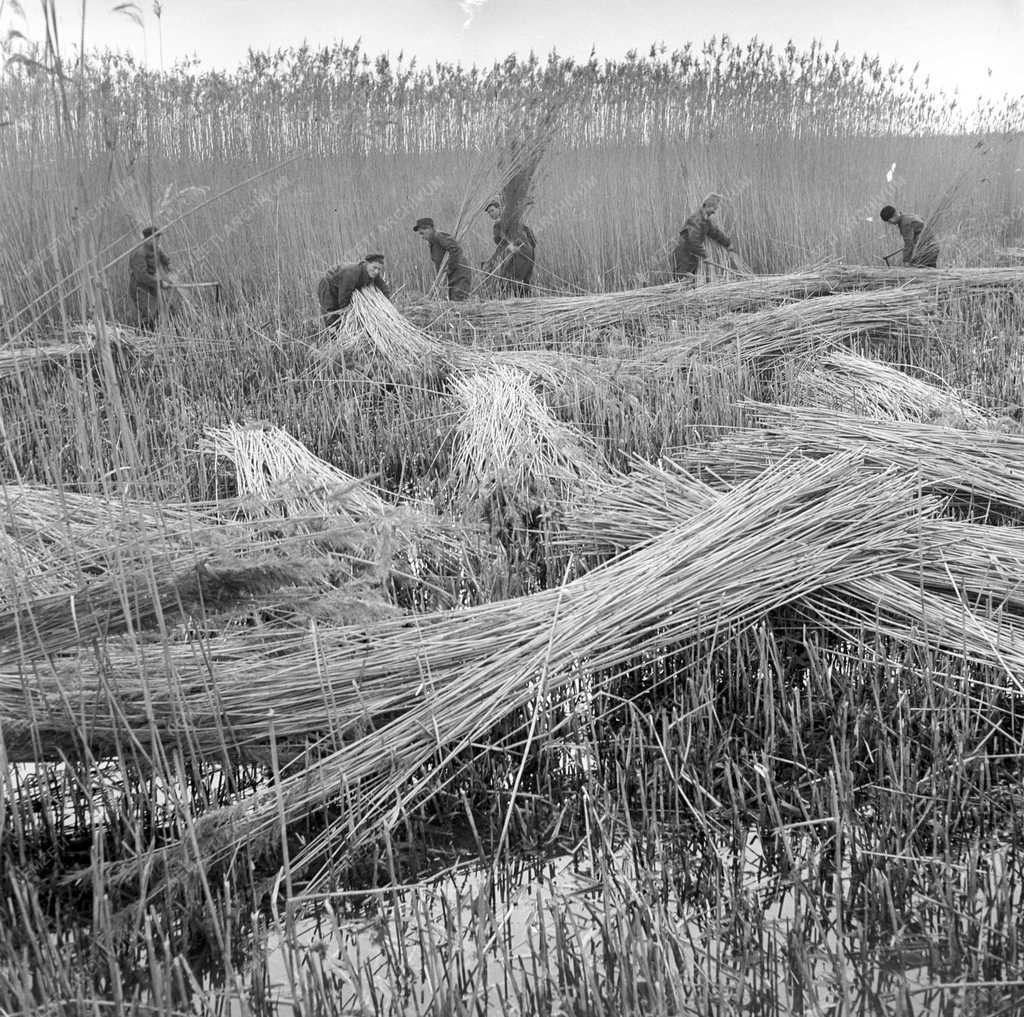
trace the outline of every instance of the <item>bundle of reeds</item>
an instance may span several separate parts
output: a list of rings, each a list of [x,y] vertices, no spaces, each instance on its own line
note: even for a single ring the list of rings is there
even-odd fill
[[[356,554],[381,577],[398,574],[406,580],[411,558],[429,572],[448,573],[459,566],[467,545],[467,535],[461,526],[440,517],[429,504],[387,500],[381,492],[312,454],[305,446],[277,426],[261,422],[249,425],[232,424],[221,428],[207,428],[199,451],[231,462],[244,515],[286,520],[289,530],[320,535],[343,555]]]
[[[684,367],[691,357],[728,357],[750,362],[815,353],[842,345],[855,339],[886,338],[898,333],[920,338],[928,336],[930,324],[928,304],[921,294],[898,290],[862,293],[847,293],[813,298],[760,311],[729,316],[702,331],[671,338],[651,346],[638,357],[636,365],[638,370],[660,372]]]
[[[1019,564],[1024,554],[1024,531],[1010,527],[981,525],[939,517],[938,503],[925,501],[913,536],[892,569],[871,575],[850,575],[833,585],[796,598],[787,607],[813,629],[826,631],[854,650],[879,639],[895,641],[897,657],[900,646],[947,653],[1002,670],[1015,688],[1024,689],[1024,590],[1019,581]],[[715,490],[686,473],[677,462],[662,465],[642,464],[631,475],[593,490],[589,500],[567,515],[564,538],[600,557],[649,546],[684,520],[694,520],[713,510],[718,500],[735,489]],[[905,471],[890,466],[879,478],[879,484],[891,483]],[[908,473],[900,482],[915,481]]]
[[[1024,268],[953,269],[896,271],[859,266],[830,266],[812,271],[782,275],[745,277],[696,287],[686,283],[673,283],[633,290],[577,296],[540,297],[511,301],[485,301],[448,307],[440,317],[436,306],[427,306],[412,312],[425,327],[474,329],[494,333],[514,332],[526,339],[564,339],[606,328],[635,325],[678,318],[743,312],[806,299],[850,292],[905,287],[922,296],[953,292],[1014,290],[1024,286]]]
[[[29,345],[6,346],[0,349],[0,379],[14,376],[22,371],[51,363],[65,363],[81,359],[90,353],[94,346],[94,341],[84,337],[82,341],[49,344],[45,346]]]
[[[275,514],[303,517],[318,515],[339,516],[350,519],[379,519],[387,513],[383,497],[363,482],[312,454],[304,445],[280,428],[262,421],[247,425],[231,424],[224,427],[207,427],[200,443],[200,452],[231,463],[240,496],[250,499]]]
[[[770,465],[792,457],[821,458],[843,451],[860,451],[866,467],[884,471],[895,467],[914,479],[921,489],[953,500],[963,511],[992,512],[1017,520],[1024,514],[1024,436],[989,430],[962,430],[934,423],[906,420],[881,420],[824,409],[788,407],[751,403],[749,408],[755,420],[764,426],[742,430],[714,442],[682,449],[675,454],[680,464],[715,485],[751,480]]]
[[[150,555],[192,550],[202,539],[202,535],[217,523],[214,506],[148,502],[114,495],[80,493],[41,485],[8,483],[0,486],[0,529],[27,554],[46,564],[45,568],[72,574],[77,577],[102,575],[147,559]]]
[[[565,501],[582,480],[594,480],[599,474],[599,454],[583,434],[556,419],[530,385],[529,376],[513,367],[502,365],[480,374],[461,375],[452,380],[451,393],[458,415],[451,472],[454,501],[466,512],[491,514],[500,506],[503,514],[521,518]]]
[[[854,456],[785,465],[720,496],[708,509],[683,520],[642,547],[562,587],[512,601],[381,625],[359,632],[324,632],[315,644],[235,649],[227,661],[207,654],[200,677],[194,664],[177,669],[175,709],[194,719],[194,738],[211,740],[209,668],[217,688],[218,717],[235,745],[268,738],[267,711],[273,709],[278,734],[330,729],[334,750],[253,798],[205,817],[195,828],[201,857],[181,863],[211,862],[246,841],[271,845],[281,818],[294,821],[342,795],[344,814],[291,860],[318,884],[329,878],[329,862],[373,836],[401,810],[432,795],[459,776],[456,761],[475,744],[489,744],[488,735],[500,721],[579,682],[581,675],[622,674],[702,637],[733,638],[775,608],[826,590],[892,573],[916,553],[920,523],[929,508],[913,497],[912,482],[859,474]],[[141,704],[144,679],[137,666],[123,685]],[[1010,648],[1015,661],[1024,666],[1024,651]]]
[[[411,322],[374,286],[353,292],[350,306],[343,319],[324,344],[315,350],[314,359],[322,365],[330,365],[340,361],[359,368],[376,377],[406,379],[420,379],[444,368],[456,351],[451,343],[426,333]]]
[[[77,570],[71,564],[55,556],[46,555],[40,547],[33,547],[11,535],[6,529],[0,529],[0,611],[24,597],[32,598],[74,589],[78,582]]]
[[[851,352],[836,350],[813,361],[801,370],[793,381],[790,401],[797,405],[828,408],[856,414],[886,419],[940,422],[963,428],[991,427],[994,419],[982,408],[960,396],[937,379],[932,383],[914,377],[894,367]]]
[[[136,570],[123,569],[117,576],[92,577],[62,593],[23,599],[0,612],[0,667],[55,656],[126,633],[137,639],[150,629],[162,629],[165,633],[186,619],[197,629],[229,628],[240,614],[248,620],[256,611],[280,611],[300,600],[308,600],[329,589],[337,580],[335,568],[321,557],[272,554],[265,549],[258,552],[244,536],[234,550],[197,549],[189,556],[156,556]]]

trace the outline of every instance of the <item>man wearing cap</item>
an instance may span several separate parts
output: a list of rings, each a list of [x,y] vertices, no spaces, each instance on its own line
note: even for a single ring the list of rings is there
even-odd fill
[[[462,301],[469,297],[471,286],[471,269],[461,246],[453,236],[436,230],[433,219],[429,218],[418,218],[413,231],[418,233],[427,241],[431,260],[438,275],[447,257],[446,270],[449,300]]]
[[[695,277],[701,262],[707,258],[705,241],[708,237],[728,250],[731,244],[731,239],[713,224],[712,217],[718,209],[722,197],[717,194],[709,194],[702,203],[700,209],[685,220],[673,253],[673,278],[677,280],[690,276]]]
[[[161,317],[174,313],[178,307],[178,298],[170,276],[170,259],[157,243],[162,231],[153,226],[147,226],[142,232],[143,241],[132,252],[129,258],[129,290],[136,307],[139,325],[148,330],[153,329]]]
[[[350,306],[353,292],[372,286],[390,299],[390,289],[383,277],[385,257],[381,254],[369,254],[361,262],[333,267],[318,283],[318,295],[324,328],[335,326],[344,316],[344,311]]]
[[[916,267],[929,267],[936,268],[939,248],[934,236],[921,217],[908,213],[898,214],[894,206],[886,205],[881,209],[880,216],[882,220],[899,229],[904,243],[902,259],[904,265]]]

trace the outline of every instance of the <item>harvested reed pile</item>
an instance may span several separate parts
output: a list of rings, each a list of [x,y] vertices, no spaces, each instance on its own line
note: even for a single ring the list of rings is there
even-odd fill
[[[623,674],[704,637],[729,638],[757,623],[771,609],[851,581],[889,573],[920,552],[916,537],[925,507],[913,498],[913,484],[858,473],[854,456],[785,465],[718,498],[709,509],[683,521],[645,547],[564,586],[521,599],[357,629],[322,630],[318,638],[269,635],[220,643],[223,648],[190,646],[145,652],[138,660],[118,659],[116,690],[102,683],[102,670],[84,656],[71,676],[38,675],[27,688],[17,679],[0,683],[0,717],[7,718],[12,695],[51,732],[63,724],[81,726],[81,703],[89,704],[89,738],[108,747],[126,717],[142,721],[132,732],[138,741],[172,741],[186,728],[193,746],[233,746],[235,751],[268,744],[268,710],[273,710],[276,737],[304,737],[323,730],[333,751],[243,804],[213,813],[196,826],[201,859],[207,862],[254,838],[270,838],[283,808],[286,820],[300,819],[341,793],[345,811],[338,824],[307,845],[292,864],[319,867],[375,835],[393,813],[437,792],[458,773],[445,767],[473,745],[486,743],[495,725],[548,696],[573,689],[585,674]],[[74,686],[76,693],[64,704],[55,690]]]
[[[319,554],[340,554],[342,564],[356,559],[363,564],[358,574],[378,585],[387,582],[394,593],[428,589],[441,596],[466,569],[467,562],[477,555],[465,526],[440,517],[431,506],[404,501],[389,502],[376,490],[316,456],[280,428],[263,423],[246,426],[233,424],[223,428],[207,428],[200,451],[231,462],[241,500],[240,511],[249,517],[280,520],[285,530],[316,535]]]
[[[315,351],[314,358],[321,366],[329,366],[341,361],[347,366],[360,368],[371,377],[401,380],[416,380],[433,376],[437,371],[445,369],[457,349],[453,344],[430,335],[412,323],[374,286],[353,292],[350,307],[335,331],[329,334],[327,342]]]
[[[16,608],[0,612],[0,667],[67,653],[76,647],[104,641],[115,635],[129,634],[136,638],[156,628],[167,638],[171,628],[183,621],[198,630],[228,629],[240,619],[250,620],[257,612],[273,612],[278,616],[325,593],[336,580],[336,572],[322,559],[271,554],[264,548],[255,550],[246,541],[239,553],[196,551],[187,564],[178,558],[155,558],[141,571],[124,571],[116,577],[91,578],[71,591],[22,601]]]
[[[605,399],[614,393],[626,390],[636,393],[640,387],[632,372],[627,370],[633,357],[585,356],[550,350],[500,350],[492,352],[473,350],[462,362],[479,371],[507,368],[525,375],[556,403],[570,405],[586,399]]]
[[[69,563],[45,554],[41,548],[33,548],[0,528],[0,611],[21,597],[35,597],[74,589],[78,582],[78,571]]]
[[[773,276],[753,276],[702,286],[676,283],[611,293],[470,303],[439,309],[434,304],[413,310],[417,320],[426,327],[450,329],[463,327],[490,333],[517,332],[525,338],[562,340],[606,328],[628,326],[688,317],[714,317],[733,312],[743,312],[796,301],[848,292],[905,287],[919,292],[920,297],[942,293],[1020,290],[1024,285],[1024,268],[1007,268],[916,270],[877,269],[858,266],[830,266],[813,271]]]
[[[896,643],[887,650],[897,660],[902,648],[912,647],[931,653],[942,652],[1003,671],[1012,687],[1024,691],[1024,589],[1018,575],[1024,556],[1024,529],[980,525],[937,517],[927,505],[903,552],[903,560],[884,572],[850,576],[787,605],[802,623],[873,655],[879,652],[878,638]],[[685,520],[697,519],[712,511],[719,500],[737,490],[715,491],[689,475],[679,464],[670,462],[663,469],[647,463],[631,475],[594,492],[590,501],[566,517],[564,538],[601,557],[648,546]],[[878,478],[881,484],[892,483],[900,474],[891,467]]]
[[[751,313],[729,316],[705,331],[665,341],[651,347],[637,358],[636,367],[641,371],[673,370],[685,366],[691,357],[732,357],[746,362],[763,361],[781,357],[806,355],[838,346],[856,339],[887,338],[896,333],[924,339],[931,333],[928,305],[923,296],[902,290],[895,290],[819,297]]]
[[[208,427],[200,444],[200,452],[231,462],[239,494],[271,514],[290,516],[331,515],[351,519],[382,518],[386,512],[386,505],[382,497],[363,482],[315,456],[300,442],[276,426],[260,422],[247,425],[230,424],[225,427]]]
[[[481,515],[502,526],[517,520],[528,519],[568,500],[582,481],[594,481],[599,475],[599,454],[583,434],[554,418],[540,397],[532,390],[527,374],[508,366],[499,366],[485,373],[455,377],[450,388],[458,416],[451,470],[453,501],[470,517]]]
[[[375,535],[375,541],[411,542],[417,538],[450,545],[458,543],[455,529],[440,519],[429,507],[407,503],[392,504],[373,488],[314,455],[300,442],[275,425],[257,423],[249,425],[231,424],[222,428],[207,428],[199,451],[231,462],[240,496],[247,511],[263,515],[312,520],[316,518],[347,521]]]
[[[0,379],[16,376],[20,372],[47,364],[79,361],[90,353],[94,346],[94,340],[85,340],[80,342],[50,344],[45,346],[7,346],[0,350]]]
[[[834,351],[804,367],[794,380],[789,401],[801,406],[820,407],[861,415],[886,419],[942,422],[956,427],[975,428],[992,426],[993,420],[985,410],[949,389],[913,377],[889,365],[847,351]]]
[[[154,503],[107,495],[77,493],[39,485],[7,483],[0,487],[0,529],[45,568],[73,575],[81,582],[84,577],[109,574],[145,561],[152,555],[190,552],[202,539],[200,535],[217,522],[213,506]]]
[[[82,363],[95,351],[99,327],[95,322],[71,323],[62,334],[63,341],[38,344],[19,343],[0,348],[0,380],[14,376],[22,371],[50,364],[70,365]],[[111,345],[142,353],[152,353],[160,346],[165,345],[169,337],[163,335],[160,340],[155,337],[131,328],[105,323],[102,327],[105,338]],[[195,343],[195,338],[189,337],[185,340],[191,345]]]
[[[846,451],[862,453],[865,467],[885,471],[895,467],[914,479],[921,489],[950,499],[962,512],[992,512],[1018,522],[1024,513],[1024,436],[988,430],[960,430],[927,422],[876,420],[829,410],[750,404],[750,408],[763,427],[740,431],[715,442],[680,450],[675,457],[684,468],[692,470],[715,485],[748,481],[773,464],[792,457],[819,458]]]

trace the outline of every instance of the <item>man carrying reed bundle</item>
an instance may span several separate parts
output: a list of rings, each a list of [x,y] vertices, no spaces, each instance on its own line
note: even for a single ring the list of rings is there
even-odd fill
[[[484,271],[495,278],[499,296],[526,297],[531,295],[530,281],[534,270],[536,241],[532,230],[523,223],[511,221],[511,217],[504,215],[501,201],[493,199],[484,207],[493,222],[493,235],[495,251],[484,266]]]
[[[471,268],[462,248],[456,238],[446,233],[437,231],[433,219],[427,217],[417,219],[414,230],[428,242],[431,261],[439,275],[445,265],[449,299],[453,301],[464,301],[469,297],[471,286]]]
[[[921,217],[908,213],[897,214],[896,208],[887,204],[880,210],[880,219],[898,229],[904,242],[902,257],[903,264],[907,266],[936,268],[939,251],[939,247],[932,232]]]
[[[390,289],[384,278],[384,256],[380,254],[369,254],[361,262],[333,267],[318,283],[318,295],[321,312],[321,319],[325,328],[333,327],[340,322],[351,303],[353,292],[372,286],[379,290],[384,296],[390,298]]]
[[[179,308],[179,299],[170,274],[170,259],[159,246],[158,239],[162,232],[154,226],[147,226],[142,232],[143,241],[132,252],[129,258],[129,293],[136,307],[139,325],[146,330],[154,329],[159,320],[174,313]]]
[[[673,279],[680,280],[688,276],[695,277],[701,262],[707,259],[705,242],[708,237],[728,251],[731,244],[731,239],[712,223],[712,217],[717,211],[722,200],[720,195],[712,193],[705,198],[698,211],[686,219],[680,234],[680,238],[673,252]]]

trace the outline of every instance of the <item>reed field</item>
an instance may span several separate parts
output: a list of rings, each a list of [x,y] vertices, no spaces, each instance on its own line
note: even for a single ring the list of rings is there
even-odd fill
[[[1024,795],[1024,111],[1018,101],[965,110],[904,71],[824,49],[775,51],[725,40],[613,62],[509,61],[492,69],[420,68],[344,47],[254,56],[234,74],[143,70],[116,54],[68,60],[52,38],[5,43],[0,145],[0,1015],[185,1015],[985,1015],[1024,1015]],[[516,174],[508,153],[536,138],[527,221],[538,236],[535,296],[502,301],[482,276],[465,304],[440,300],[415,219],[426,214],[464,239],[474,268],[494,249],[482,205]],[[160,223],[178,281],[218,281],[222,294],[186,289],[183,313],[146,332],[132,325],[125,259],[149,222]],[[672,282],[669,256],[682,221],[714,190],[740,261],[714,253],[697,281]],[[320,328],[315,286],[327,267],[383,250],[395,299],[360,290],[336,330]],[[899,237],[877,220],[885,202],[927,215],[943,248],[938,270],[884,266]]]

